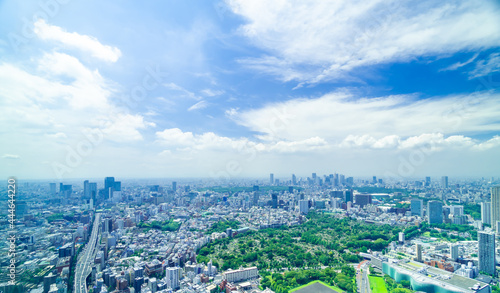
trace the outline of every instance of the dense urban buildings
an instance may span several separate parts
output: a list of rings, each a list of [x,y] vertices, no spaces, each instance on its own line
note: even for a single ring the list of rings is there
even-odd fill
[[[483,180],[472,182],[451,180],[453,184],[445,188],[429,180],[387,183],[379,178],[343,180],[341,174],[320,175],[314,172],[311,177],[290,176],[273,178],[273,184],[266,179],[242,181],[223,185],[197,180],[117,180],[113,177],[96,180],[20,184],[21,194],[16,215],[20,233],[19,269],[42,275],[39,279],[19,278],[18,283],[26,292],[41,293],[74,286],[75,292],[84,292],[85,288],[94,292],[214,292],[218,290],[248,292],[270,292],[284,290],[269,282],[273,275],[266,272],[281,272],[287,261],[292,262],[298,273],[307,268],[309,261],[318,261],[313,265],[340,269],[344,264],[357,263],[370,258],[372,267],[392,277],[396,271],[416,280],[414,290],[422,289],[421,282],[435,286],[451,286],[459,291],[476,286],[475,292],[486,292],[496,281],[495,227],[488,227],[488,212],[493,211],[489,202],[495,202],[497,186]],[[320,229],[314,229],[316,234],[301,233],[301,227],[322,227],[326,229],[345,229],[355,224],[365,230],[356,231],[356,237],[366,237],[371,240],[351,241],[346,247],[336,247],[340,244],[317,243],[318,239],[331,239],[342,244],[350,229],[337,233],[332,230],[326,234]],[[334,261],[323,255],[326,245],[330,252],[339,249],[353,253],[350,258],[345,254]],[[275,246],[271,243],[291,239],[292,234],[301,241]],[[293,253],[285,258],[270,258],[275,255],[287,254],[279,249],[290,249]],[[334,283],[349,292],[352,283]],[[309,255],[302,253],[302,244],[315,252]],[[446,276],[448,281],[440,284],[440,276]],[[282,237],[272,238],[273,233],[283,233]],[[355,283],[362,287],[365,281],[361,279]],[[404,265],[415,260],[419,265]],[[269,243],[260,245],[267,237]],[[71,261],[77,255],[78,262]],[[425,181],[432,182],[426,187]]]

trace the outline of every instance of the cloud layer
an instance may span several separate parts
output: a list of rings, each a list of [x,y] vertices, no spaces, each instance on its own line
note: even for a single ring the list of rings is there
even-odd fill
[[[480,2],[467,0],[446,2],[424,1],[415,2],[374,0],[368,1],[259,1],[228,0],[231,10],[245,19],[246,23],[238,31],[268,53],[262,57],[241,59],[242,63],[254,69],[274,75],[285,81],[295,80],[300,82],[315,83],[346,77],[354,69],[359,67],[392,62],[407,62],[424,56],[447,56],[456,52],[490,48],[500,46],[500,5],[494,1],[486,1]]]

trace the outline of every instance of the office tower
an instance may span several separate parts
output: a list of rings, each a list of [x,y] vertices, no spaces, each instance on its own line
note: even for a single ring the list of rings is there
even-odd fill
[[[411,215],[414,216],[418,216],[422,218],[423,218],[424,212],[423,204],[423,200],[419,199],[412,199],[411,202]]]
[[[479,270],[487,273],[495,277],[495,234],[486,232],[478,231],[478,244]]]
[[[177,189],[177,183],[178,182],[174,181],[172,183],[172,189],[175,193]]]
[[[105,178],[104,187],[105,185],[104,189],[106,190],[107,193],[109,190],[109,188],[114,188],[114,186],[115,178],[113,177],[107,177]]]
[[[405,241],[405,236],[404,232],[399,232],[398,237],[400,243],[404,243]]]
[[[89,183],[89,195],[91,199],[93,199],[94,204],[96,203],[97,191],[97,183]]]
[[[309,201],[307,200],[300,200],[299,203],[299,212],[302,214],[308,214],[309,208]]]
[[[280,183],[279,179],[275,179],[275,185],[279,185]]]
[[[425,186],[428,187],[431,185],[431,177],[426,177],[425,180]]]
[[[121,191],[121,181],[115,181],[113,187],[114,191]]]
[[[289,193],[293,193],[293,186],[289,186],[289,191],[288,189]]]
[[[333,184],[335,187],[339,185],[339,174],[335,173],[334,175],[334,179]]]
[[[457,261],[459,252],[459,246],[456,244],[450,244],[450,257],[453,261]]]
[[[317,176],[317,174],[316,173],[312,173],[312,179],[315,183],[316,182]]]
[[[353,191],[351,190],[345,190],[343,195],[344,199],[344,202],[352,202],[353,200]]]
[[[442,176],[441,183],[442,188],[448,188],[448,176]]]
[[[463,206],[460,206],[454,205],[449,207],[450,209],[450,214],[452,214],[454,216],[459,217],[463,215],[464,214],[463,210]]]
[[[294,174],[292,174],[292,185],[297,185],[296,175]]]
[[[89,180],[85,180],[84,183],[84,190],[83,197],[86,199],[90,198],[89,184]]]
[[[351,186],[353,185],[353,177],[349,177],[344,181],[346,181],[346,185]]]
[[[339,182],[342,186],[343,185],[345,184],[345,176],[342,174],[340,174],[339,178]]]
[[[420,244],[416,244],[416,258],[417,262],[422,262],[422,245]]]
[[[428,220],[429,224],[439,224],[443,223],[443,206],[441,202],[437,201],[429,201],[427,207],[427,212]]]
[[[373,176],[372,183],[375,184],[377,183],[377,177],[375,176]]]
[[[167,286],[172,289],[174,290],[178,288],[179,288],[180,267],[167,267],[166,270],[166,276]]]
[[[499,234],[500,234],[500,221],[497,221],[495,227],[496,225],[496,233]]]
[[[57,189],[56,183],[50,183],[50,194],[53,196],[55,196],[57,192],[56,191],[56,187]]]
[[[480,204],[481,208],[481,220],[483,224],[487,224],[490,225],[492,224],[491,217],[491,202],[483,202]]]
[[[365,206],[372,203],[372,195],[370,194],[356,194],[355,197],[355,204],[361,206],[359,207],[363,207]]]
[[[272,208],[275,209],[277,208],[278,204],[278,194],[274,193],[273,195],[272,193]]]
[[[270,173],[270,184],[273,185],[274,183],[274,174],[272,173]]]
[[[491,223],[494,224],[498,221],[500,221],[500,186],[496,186],[491,188]]]
[[[258,191],[254,191],[253,196],[253,205],[256,206],[258,205],[259,197],[260,195]]]

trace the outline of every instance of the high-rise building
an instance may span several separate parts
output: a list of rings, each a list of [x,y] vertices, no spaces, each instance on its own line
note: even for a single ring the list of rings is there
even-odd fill
[[[344,193],[344,200],[346,203],[349,202],[353,202],[353,191],[351,190],[345,190]]]
[[[431,177],[426,177],[425,180],[425,186],[428,187],[431,185]]]
[[[356,194],[355,197],[355,204],[361,206],[359,207],[363,207],[365,206],[372,203],[372,195],[370,194]]]
[[[416,261],[418,262],[422,262],[422,245],[420,244],[416,244]]]
[[[398,237],[398,239],[400,243],[404,243],[405,241],[405,236],[404,232],[399,232]]]
[[[441,184],[442,188],[448,188],[448,176],[442,176],[441,180]]]
[[[178,182],[174,181],[172,183],[172,189],[175,193],[177,189],[177,183]]]
[[[114,188],[114,186],[115,178],[113,177],[106,177],[104,182],[104,186],[105,186],[104,188],[107,192],[109,189],[110,188]]]
[[[297,185],[296,175],[294,174],[292,174],[292,183],[293,185]]]
[[[375,176],[373,176],[372,183],[375,184],[377,183],[377,177]]]
[[[56,190],[57,186],[56,188],[56,183],[50,183],[50,194],[53,196],[55,196],[57,191]]]
[[[441,202],[437,201],[429,201],[427,207],[427,212],[428,220],[429,224],[439,224],[443,223],[443,205]]]
[[[274,193],[272,195],[272,208],[275,209],[278,207],[278,194]]]
[[[89,180],[85,180],[84,183],[84,190],[83,197],[86,199],[90,198],[89,184]]]
[[[491,223],[495,225],[497,221],[500,221],[500,186],[496,186],[491,188]]]
[[[179,284],[180,270],[182,270],[178,267],[167,267],[166,270],[166,276],[167,286],[172,289],[175,290],[179,288]]]
[[[412,199],[411,202],[411,215],[414,216],[418,216],[422,218],[423,218],[424,212],[423,200],[419,199]]]
[[[270,184],[273,185],[274,183],[274,174],[272,173],[270,173]]]
[[[338,186],[339,184],[339,174],[335,173],[334,176],[333,186]]]
[[[479,271],[481,271],[491,275],[495,277],[495,234],[493,233],[478,231],[478,245]]]
[[[91,199],[93,199],[95,205],[96,201],[97,193],[98,192],[97,187],[97,183],[89,183],[88,185],[89,191],[89,195]]]
[[[455,244],[450,244],[450,257],[453,261],[457,261],[459,253],[459,246]]]
[[[492,223],[491,218],[491,202],[482,202],[481,205],[481,220],[483,224],[486,224],[491,225]]]
[[[302,214],[308,214],[309,208],[309,201],[307,200],[300,200],[299,203],[299,212]]]

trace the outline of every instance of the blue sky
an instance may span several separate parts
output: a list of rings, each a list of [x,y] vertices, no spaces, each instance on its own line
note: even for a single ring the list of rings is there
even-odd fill
[[[426,176],[500,176],[496,163],[500,158],[500,18],[500,5],[495,1],[450,1],[443,3],[432,1],[252,1],[149,1],[145,3],[130,1],[103,3],[96,1],[44,0],[44,1],[0,1],[0,106],[6,114],[1,117],[0,173],[5,177],[15,175],[21,178],[142,177],[198,177],[227,178],[251,176],[266,177],[271,171],[278,176],[341,173],[356,176],[407,178]]]

